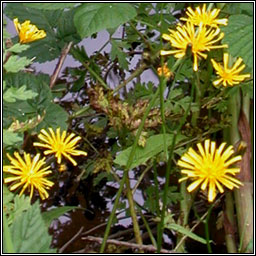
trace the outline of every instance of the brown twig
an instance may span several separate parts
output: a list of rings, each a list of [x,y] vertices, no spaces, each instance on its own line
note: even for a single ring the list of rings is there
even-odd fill
[[[119,246],[124,246],[129,248],[142,250],[152,252],[156,252],[157,250],[157,248],[151,245],[140,245],[132,243],[121,241],[116,240],[112,239],[109,239],[105,242]],[[88,240],[86,241],[96,242],[101,244],[103,240],[104,239],[100,237],[86,236],[88,237],[83,237],[82,240]],[[174,251],[171,251],[163,249],[159,251],[161,252],[159,253],[174,253]]]
[[[62,52],[58,62],[54,71],[51,77],[50,82],[50,88],[54,88],[53,87],[57,79],[64,62],[73,44],[73,42],[70,42],[69,44],[62,49]]]
[[[80,236],[84,228],[85,227],[81,227],[77,233],[66,243],[59,249],[58,253],[63,253],[63,252],[76,238]]]

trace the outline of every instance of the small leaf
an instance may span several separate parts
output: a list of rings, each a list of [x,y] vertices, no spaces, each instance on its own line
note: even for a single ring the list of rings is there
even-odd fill
[[[114,61],[116,57],[117,58],[118,58],[119,63],[122,68],[128,70],[128,61],[126,60],[127,54],[121,49],[122,45],[114,40],[111,40],[112,48],[110,54],[111,60]]]
[[[19,88],[12,87],[8,89],[4,92],[3,97],[4,101],[9,102],[15,102],[17,100],[24,100],[31,99],[37,96],[38,95],[37,93],[32,91],[33,90],[26,90],[26,86],[24,85]]]
[[[30,60],[25,57],[19,57],[15,55],[12,55],[4,65],[4,70],[5,68],[6,72],[11,72],[15,73],[19,71],[24,69],[27,66],[32,63],[31,60]]]
[[[80,207],[70,206],[61,206],[63,207],[59,207],[46,212],[44,212],[43,211],[42,216],[45,222],[48,228],[53,220],[58,218],[63,215],[69,211],[70,211],[74,209],[78,209]]]
[[[131,169],[143,164],[149,159],[156,155],[164,150],[163,135],[164,134],[157,134],[159,135],[154,135],[147,139],[146,145],[144,148],[140,147],[137,146],[135,153],[135,154],[132,165],[131,164]],[[114,163],[118,164],[122,166],[126,166],[132,147],[132,146],[119,153],[114,161]],[[173,140],[173,135],[171,134],[166,134],[166,143],[167,147],[171,145]],[[180,135],[176,137],[176,143],[177,143],[183,139],[184,139],[184,136]]]
[[[3,144],[6,146],[10,146],[17,145],[17,144],[22,142],[23,140],[23,136],[16,133],[14,133],[5,129],[3,129]]]
[[[118,27],[120,25],[130,20],[136,16],[136,11],[133,6],[128,3],[84,3],[82,6],[78,7],[74,17],[74,22],[78,32],[81,37],[86,37],[90,36],[95,33],[101,31],[105,29]]]
[[[43,10],[54,10],[70,8],[74,7],[77,3],[24,3],[24,6],[31,8]]]
[[[165,228],[169,228],[168,229],[176,231],[191,238],[192,239],[201,243],[205,244],[208,242],[205,239],[188,230],[180,225],[173,223],[169,223],[165,225]]]
[[[14,221],[11,227],[12,239],[14,241],[15,253],[32,253],[34,254],[39,253],[51,253],[57,250],[50,249],[52,237],[48,234],[48,230],[45,224],[41,215],[39,201],[37,201],[23,214],[17,217]]]
[[[229,18],[228,22],[228,26],[222,28],[223,31],[225,35],[223,39],[223,42],[228,44],[229,46],[228,51],[229,49],[229,51],[233,57],[242,57],[245,64],[249,66],[251,69],[253,66],[253,55],[254,57],[253,50],[253,17],[248,16],[243,14],[238,14],[240,15],[231,15]]]
[[[15,44],[11,47],[7,49],[7,51],[15,53],[19,53],[23,51],[28,49],[30,46],[31,45],[26,44],[22,44],[18,43],[16,44]]]

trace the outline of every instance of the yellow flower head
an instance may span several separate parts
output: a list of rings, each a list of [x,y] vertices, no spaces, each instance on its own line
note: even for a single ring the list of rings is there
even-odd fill
[[[169,78],[172,76],[173,76],[173,72],[169,69],[166,63],[165,63],[163,67],[158,67],[157,70],[158,75],[161,76],[163,75],[164,77]]]
[[[60,164],[61,162],[62,156],[63,156],[72,162],[72,163],[75,167],[77,165],[76,161],[70,156],[72,155],[76,156],[81,155],[87,156],[87,153],[83,151],[77,150],[76,149],[75,150],[77,142],[82,138],[80,136],[76,136],[73,132],[68,137],[66,131],[63,131],[61,135],[60,132],[60,128],[57,129],[55,134],[52,128],[49,128],[50,133],[47,133],[43,128],[41,131],[38,137],[41,141],[45,142],[43,143],[38,143],[36,142],[32,145],[46,148],[49,150],[45,150],[44,153],[46,155],[50,154],[54,154],[57,159],[57,163]]]
[[[234,64],[232,68],[229,68],[229,58],[228,53],[224,53],[223,58],[224,67],[220,64],[216,63],[212,58],[211,61],[215,70],[217,74],[220,78],[214,81],[213,84],[214,86],[218,86],[222,83],[224,87],[228,86],[232,86],[236,84],[238,84],[244,80],[250,77],[250,74],[238,74],[245,68],[245,64],[242,64],[243,59],[239,57]]]
[[[19,34],[20,42],[21,43],[29,43],[43,38],[46,37],[46,33],[44,30],[40,30],[34,25],[30,24],[30,22],[31,21],[27,20],[21,24],[19,23],[17,18],[16,17],[13,21],[17,32]]]
[[[186,13],[188,16],[188,18],[183,18],[185,17],[180,18],[180,20],[187,21],[191,22],[196,25],[200,25],[201,23],[204,25],[208,25],[214,27],[218,27],[218,25],[224,25],[226,26],[228,22],[228,19],[225,18],[221,19],[217,19],[218,14],[219,16],[220,9],[206,10],[206,4],[204,4],[201,10],[200,7],[197,7],[195,11],[190,7],[188,7]]]
[[[165,55],[174,54],[174,57],[181,58],[185,56],[188,45],[191,46],[194,62],[193,68],[196,72],[198,69],[198,58],[202,57],[202,58],[206,59],[208,55],[203,52],[208,51],[212,49],[223,48],[227,48],[227,45],[212,45],[219,41],[224,37],[224,33],[220,33],[220,28],[207,28],[201,24],[196,30],[195,26],[192,23],[188,22],[184,25],[178,24],[177,30],[169,30],[171,34],[163,34],[163,38],[166,40],[169,40],[172,46],[178,49],[174,50],[168,50],[170,51],[161,50],[160,54]]]
[[[46,176],[53,171],[49,170],[50,166],[43,168],[42,167],[45,163],[45,158],[39,160],[41,154],[37,154],[32,160],[30,154],[24,153],[24,159],[22,159],[18,152],[14,152],[15,159],[8,154],[7,156],[11,162],[11,165],[7,165],[3,166],[3,171],[15,175],[14,177],[8,177],[4,179],[4,182],[7,183],[15,181],[15,183],[11,185],[10,190],[14,190],[19,187],[23,187],[19,195],[21,196],[24,192],[26,188],[30,188],[30,198],[31,200],[34,190],[34,188],[37,189],[42,200],[46,199],[49,195],[46,190],[53,186],[55,184],[43,177]]]
[[[242,183],[231,175],[241,172],[239,168],[229,168],[229,166],[241,160],[242,157],[240,155],[230,158],[234,152],[233,146],[230,146],[223,152],[226,143],[222,143],[218,149],[216,149],[216,143],[209,140],[206,140],[204,144],[204,149],[200,142],[196,145],[199,151],[198,153],[191,148],[189,148],[188,152],[183,155],[177,164],[182,168],[181,173],[187,175],[187,177],[180,178],[179,183],[189,178],[194,180],[187,188],[188,192],[191,192],[197,188],[201,183],[201,189],[205,190],[208,185],[208,201],[211,202],[215,199],[216,195],[216,187],[222,194],[224,191],[223,186],[233,190],[234,187],[238,188]]]

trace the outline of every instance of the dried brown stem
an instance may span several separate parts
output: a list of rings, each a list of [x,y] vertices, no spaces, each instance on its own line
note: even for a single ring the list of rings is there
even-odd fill
[[[74,240],[80,236],[84,228],[85,227],[81,227],[77,233],[66,243],[59,249],[58,253],[63,253],[63,252]]]
[[[142,250],[150,252],[156,252],[157,250],[157,248],[151,245],[140,245],[128,242],[125,242],[112,239],[108,239],[107,242],[107,243],[112,244],[119,246],[123,246],[134,249]],[[104,239],[100,237],[86,236],[88,237],[83,237],[82,240],[83,240],[100,243],[101,244],[103,240]],[[174,251],[171,251],[163,249],[159,252],[162,253],[174,253]]]
[[[63,48],[61,55],[54,71],[51,77],[50,82],[50,88],[53,88],[54,84],[55,84],[61,69],[66,58],[73,44],[73,42],[70,42],[68,45]]]

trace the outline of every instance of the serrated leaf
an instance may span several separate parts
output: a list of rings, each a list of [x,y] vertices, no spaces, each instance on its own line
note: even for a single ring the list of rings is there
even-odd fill
[[[31,8],[43,10],[54,10],[70,8],[74,7],[77,4],[75,3],[24,3],[24,6]]]
[[[3,144],[6,146],[10,146],[17,145],[17,144],[22,142],[23,140],[23,136],[16,133],[14,133],[5,129],[3,129]]]
[[[244,62],[248,67],[252,68],[253,66],[253,55],[254,57],[253,50],[253,17],[248,16],[243,14],[238,14],[240,15],[231,15],[229,18],[228,22],[228,26],[227,26],[223,28],[222,29],[225,35],[223,39],[223,42],[228,44],[229,46],[228,50],[234,58],[235,57],[242,57]]]
[[[27,66],[32,63],[28,58],[24,57],[19,57],[15,55],[13,55],[9,57],[8,61],[4,64],[4,68],[6,71],[7,72],[11,72],[15,73],[19,71],[24,69]]]
[[[111,40],[112,48],[110,54],[111,59],[112,61],[116,58],[117,58],[119,63],[122,68],[128,70],[128,61],[126,60],[127,54],[121,49],[120,44],[118,44],[115,40]]]
[[[165,228],[169,228],[168,229],[176,231],[184,235],[185,235],[190,238],[201,243],[205,244],[208,242],[205,239],[188,230],[180,225],[173,223],[167,223],[166,225],[165,223]]]
[[[159,135],[154,135],[147,139],[146,145],[144,148],[137,146],[135,153],[135,154],[132,165],[131,164],[131,169],[143,164],[149,159],[153,157],[164,150],[163,135],[164,134],[157,134]],[[126,166],[132,147],[132,146],[119,153],[114,161],[114,163],[118,164],[121,166]],[[167,147],[171,145],[173,140],[173,135],[171,134],[166,134],[166,143]],[[180,135],[179,134],[176,138],[176,143],[177,143],[183,139],[184,139],[184,136]]]
[[[12,87],[7,89],[4,93],[3,96],[4,101],[9,102],[16,102],[16,100],[24,100],[31,99],[37,96],[39,94],[30,90],[26,90],[26,86],[24,85],[19,88]]]
[[[29,209],[31,205],[30,204],[30,200],[28,196],[22,195],[21,197],[18,195],[17,195],[14,197],[13,210],[9,212],[8,223],[9,225],[19,216],[25,211]]]
[[[31,46],[27,44],[22,44],[19,43],[15,44],[11,47],[6,50],[12,52],[16,53],[20,53],[25,50],[26,50]]]
[[[15,195],[15,194],[10,191],[4,183],[3,185],[3,205],[5,205],[9,203],[11,201],[12,201]]]
[[[47,227],[48,225],[48,228],[53,220],[58,218],[69,211],[71,211],[71,210],[79,208],[80,207],[70,206],[61,206],[63,207],[59,207],[46,212],[44,212],[43,211],[42,216],[46,224]]]
[[[40,124],[36,127],[36,131],[39,132],[41,129],[51,127],[54,129],[58,128],[59,126],[62,130],[66,130],[67,128],[68,113],[61,107],[59,105],[52,103],[45,108],[46,113],[44,118]]]
[[[8,86],[19,87],[24,84],[26,84],[27,88],[38,94],[35,98],[15,103],[9,103],[4,105],[5,108],[3,112],[4,114],[4,120],[10,119],[10,116],[13,117],[21,122],[26,122],[27,120],[39,115],[44,116],[44,118],[40,124],[35,128],[37,132],[42,128],[46,128],[51,127],[55,128],[60,127],[65,130],[67,129],[67,125],[68,113],[61,107],[59,105],[52,102],[53,97],[51,91],[49,87],[49,76],[41,74],[36,76],[31,74],[25,73],[18,73],[16,74],[8,74],[5,76],[6,86],[8,89]],[[5,127],[11,124],[10,122],[6,122]]]
[[[41,215],[39,201],[37,201],[23,214],[17,217],[14,221],[11,227],[12,240],[13,240],[16,253],[34,253],[32,254],[41,253],[51,253],[57,250],[50,249],[52,237],[48,233],[48,229],[45,225],[44,221]]]
[[[120,25],[130,20],[136,16],[136,11],[133,6],[128,3],[84,3],[82,6],[78,7],[74,17],[74,22],[78,32],[81,37],[86,37],[90,36],[95,33],[105,29],[118,27]]]

